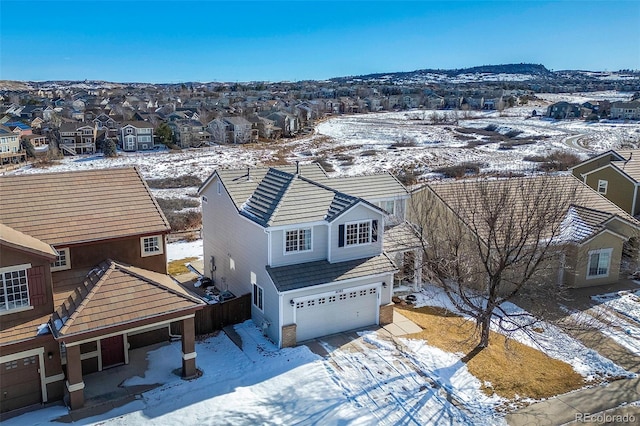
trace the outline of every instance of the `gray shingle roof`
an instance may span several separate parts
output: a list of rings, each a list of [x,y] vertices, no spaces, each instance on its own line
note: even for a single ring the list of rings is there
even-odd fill
[[[274,169],[269,169],[247,201],[240,209],[240,213],[262,226],[276,226],[325,220],[330,221],[361,200],[357,198],[339,192],[302,177]]]
[[[272,268],[267,265],[266,269],[279,292],[284,292],[308,287],[378,274],[395,272],[397,270],[393,263],[384,255],[374,257],[354,260],[336,263],[330,263],[325,260]]]

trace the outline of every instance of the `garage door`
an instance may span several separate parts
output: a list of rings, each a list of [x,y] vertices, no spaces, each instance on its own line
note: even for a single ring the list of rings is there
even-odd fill
[[[362,287],[346,289],[339,293],[328,295],[327,294],[313,298],[296,300],[296,340],[299,342],[318,337],[377,324],[378,316],[378,286],[374,287]]]
[[[2,412],[10,411],[19,408],[34,404],[38,404],[42,402],[41,397],[41,389],[39,369],[39,359],[37,355],[19,359],[0,364],[0,379],[1,383],[0,388],[0,404]]]

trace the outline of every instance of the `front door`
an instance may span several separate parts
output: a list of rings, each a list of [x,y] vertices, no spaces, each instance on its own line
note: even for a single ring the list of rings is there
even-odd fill
[[[103,369],[118,365],[124,364],[125,360],[124,347],[124,341],[122,335],[101,339],[101,347],[102,367]]]

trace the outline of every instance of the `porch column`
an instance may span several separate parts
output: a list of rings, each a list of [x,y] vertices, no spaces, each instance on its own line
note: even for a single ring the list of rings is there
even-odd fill
[[[196,376],[196,364],[195,360],[196,356],[195,347],[195,326],[194,317],[183,319],[182,324],[182,378],[192,378]]]
[[[414,252],[414,291],[419,291],[422,281],[422,265],[423,253],[421,249],[416,249]]]
[[[66,386],[69,393],[69,405],[72,411],[73,410],[80,408],[84,405],[84,386],[80,353],[80,345],[75,345],[66,347],[67,365],[67,379]]]

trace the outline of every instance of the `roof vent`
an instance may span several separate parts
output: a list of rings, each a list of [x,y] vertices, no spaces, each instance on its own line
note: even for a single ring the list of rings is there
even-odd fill
[[[296,161],[296,175],[299,175],[300,173],[300,168],[299,161]]]

